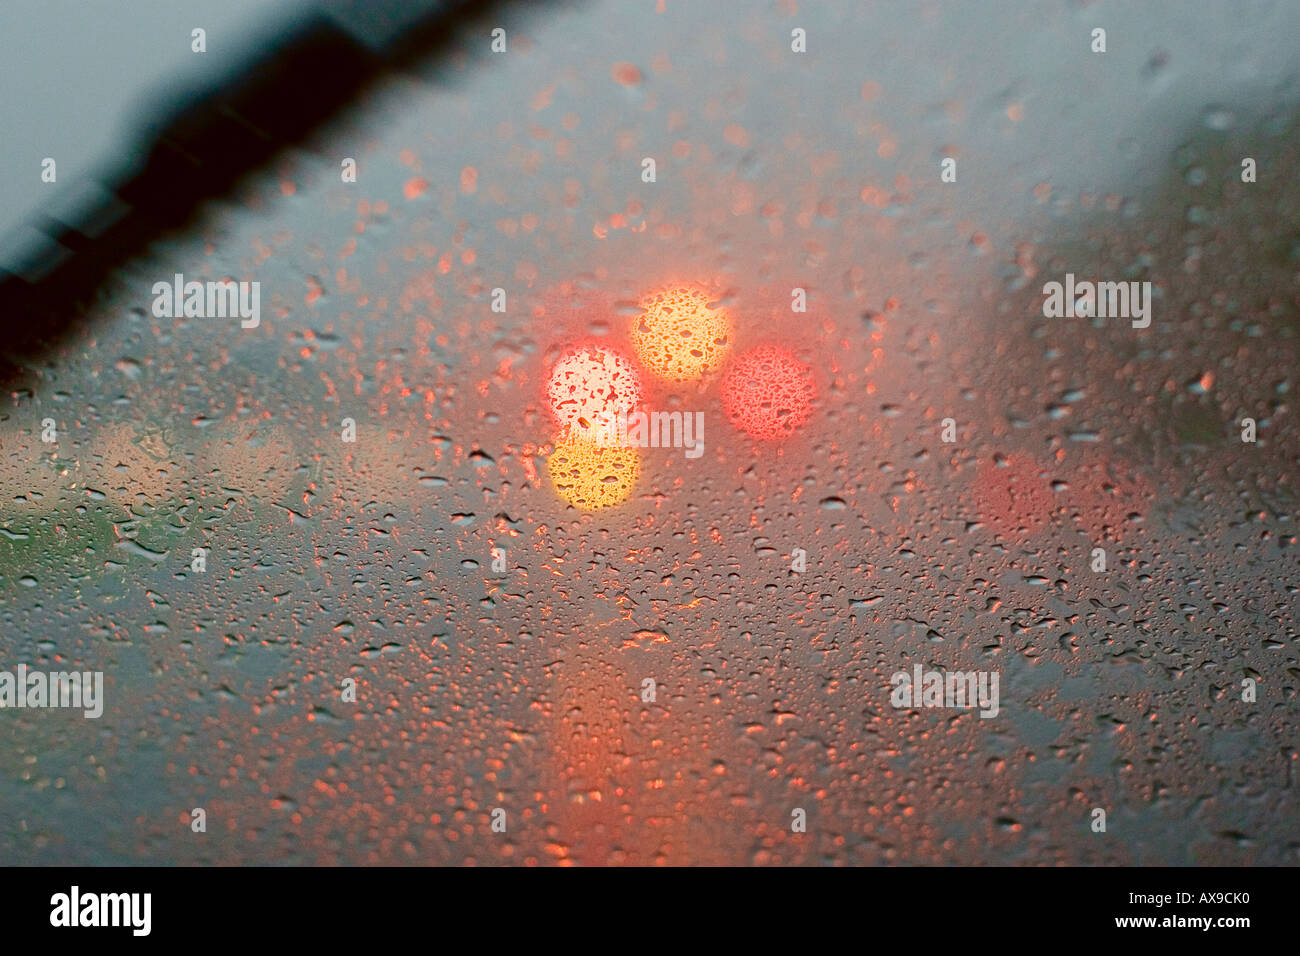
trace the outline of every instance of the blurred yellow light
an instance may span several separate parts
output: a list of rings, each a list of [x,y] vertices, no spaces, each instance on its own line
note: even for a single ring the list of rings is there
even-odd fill
[[[593,439],[567,434],[556,442],[555,449],[548,459],[548,470],[557,493],[572,505],[587,510],[595,510],[619,504],[630,497],[639,474],[639,453],[635,448],[602,446]]]

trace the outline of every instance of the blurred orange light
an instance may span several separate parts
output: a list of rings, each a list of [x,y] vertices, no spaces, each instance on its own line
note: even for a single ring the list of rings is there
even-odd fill
[[[685,288],[675,288],[653,295],[643,305],[643,312],[631,327],[631,340],[642,363],[661,377],[677,381],[695,379],[720,367],[730,346],[731,322],[725,310],[709,308],[709,298],[703,292]]]

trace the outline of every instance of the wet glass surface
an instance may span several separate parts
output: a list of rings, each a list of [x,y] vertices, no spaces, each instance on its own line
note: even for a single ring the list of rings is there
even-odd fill
[[[320,136],[114,276],[92,321],[15,385],[1,423],[3,666],[104,671],[104,715],[19,709],[0,713],[0,858],[16,863],[1297,863],[1297,748],[1296,319],[1300,248],[1293,6],[1219,3],[1183,23],[1113,4],[904,5],[876,14],[812,5],[592,4],[503,14],[508,53],[482,48],[390,82]],[[560,432],[547,383],[573,350],[587,349],[578,406],[702,413],[702,449],[589,447]],[[151,287],[174,276],[260,282],[261,320],[156,317]],[[1044,317],[1044,283],[1083,279],[1152,283],[1151,320]],[[998,674],[998,713],[892,705],[891,676],[915,668]],[[679,290],[701,348],[673,351],[683,330],[645,331],[647,297]],[[636,389],[612,371],[614,354],[636,371]],[[342,158],[357,159],[358,182],[340,182]],[[1090,51],[1095,26],[1108,29],[1107,53]],[[807,30],[807,53],[791,51],[792,29]],[[1258,181],[1242,182],[1242,158],[1257,160]]]

